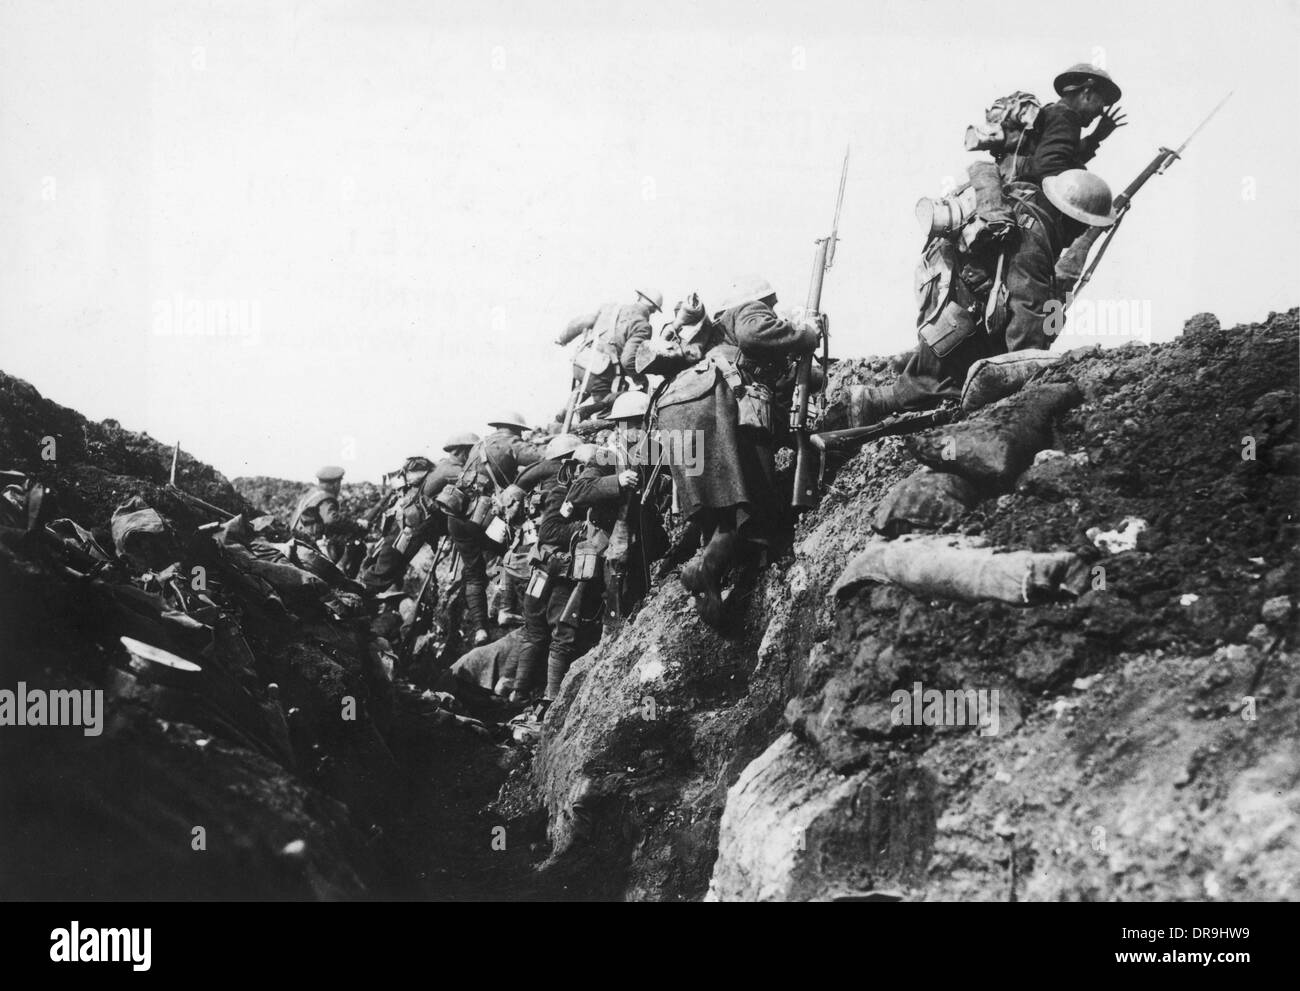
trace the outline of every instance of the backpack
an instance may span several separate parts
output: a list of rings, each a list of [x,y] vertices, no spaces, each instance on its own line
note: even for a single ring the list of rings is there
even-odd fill
[[[1016,91],[994,101],[986,111],[984,123],[968,126],[965,137],[965,146],[967,151],[989,151],[1002,170],[1004,181],[1010,182],[1018,177],[1021,163],[1030,157],[1036,144],[1037,135],[1032,128],[1043,105],[1032,93]]]

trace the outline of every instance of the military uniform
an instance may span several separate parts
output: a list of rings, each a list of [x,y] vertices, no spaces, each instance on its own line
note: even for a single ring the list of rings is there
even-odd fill
[[[533,464],[541,459],[543,448],[523,440],[517,432],[500,428],[488,435],[472,449],[457,482],[463,488],[485,494],[504,489],[514,481],[521,467]],[[471,521],[452,517],[447,520],[448,534],[461,554],[467,617],[474,630],[486,631],[488,627],[487,589],[487,557],[499,554],[502,549],[487,539],[483,530]]]
[[[643,342],[650,338],[653,331],[642,306],[610,303],[603,305],[594,313],[571,322],[566,332],[569,340],[592,329],[592,342],[577,355],[573,368],[573,389],[580,388],[589,367],[591,371],[585,403],[595,403],[595,411],[604,411],[609,406],[616,381],[620,376],[635,376],[636,356]]]
[[[763,539],[780,514],[780,499],[775,476],[774,452],[786,433],[788,405],[793,386],[793,358],[817,346],[818,334],[810,327],[798,327],[778,317],[769,305],[756,299],[725,310],[708,320],[682,352],[662,356],[647,350],[639,366],[645,372],[674,376],[656,400],[660,433],[702,436],[703,472],[691,475],[681,463],[671,465],[684,518],[698,520],[707,535],[718,527],[744,529],[750,539]]]
[[[927,409],[947,399],[958,399],[968,370],[978,358],[1031,348],[1049,349],[1056,335],[1047,328],[1050,302],[1064,299],[1055,279],[1055,265],[1061,253],[1086,227],[1063,214],[1051,204],[1041,190],[1019,187],[1019,197],[1012,202],[1016,227],[1004,261],[1004,279],[986,327],[983,315],[996,268],[996,246],[969,260],[952,277],[959,278],[974,300],[974,312],[968,310],[963,318],[969,321],[964,340],[942,355],[922,338],[893,388],[893,402],[896,409]]]
[[[360,534],[361,528],[356,522],[343,515],[339,509],[338,496],[321,484],[316,484],[300,498],[290,519],[290,530],[301,542],[323,551],[330,562],[336,564],[343,560],[350,539]],[[318,483],[338,482],[344,474],[342,469],[329,467],[318,472]]]
[[[1078,114],[1064,103],[1058,102],[1044,106],[1038,116],[1034,126],[1038,136],[1035,147],[1027,162],[1021,163],[1017,178],[1040,185],[1045,178],[1071,169],[1082,168],[1095,157],[1100,143],[1095,135],[1083,136],[1081,132],[1084,126]]]
[[[410,563],[423,546],[436,543],[447,534],[447,519],[436,504],[436,498],[445,487],[458,479],[466,463],[465,455],[449,454],[430,470],[419,483],[409,486],[391,511],[392,515],[386,519],[381,539],[363,565],[359,579],[370,589],[384,588],[402,580]]]
[[[539,557],[551,573],[549,593],[542,599],[526,599],[525,622],[515,673],[517,694],[527,696],[531,689],[538,661],[549,638],[545,699],[554,699],[573,660],[588,651],[600,638],[603,584],[602,573],[580,583],[569,576],[575,539],[582,540],[588,532],[588,521],[607,536],[616,522],[621,498],[626,494],[619,484],[614,468],[566,462],[544,494],[544,507],[538,527]]]

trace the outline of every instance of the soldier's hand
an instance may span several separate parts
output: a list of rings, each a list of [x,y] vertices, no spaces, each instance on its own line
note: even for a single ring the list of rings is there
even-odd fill
[[[1119,127],[1126,126],[1126,115],[1117,104],[1104,109],[1099,117],[1092,136],[1098,142],[1105,139]]]
[[[634,469],[628,468],[619,473],[618,480],[620,488],[629,489],[634,488],[638,483],[638,472]]]

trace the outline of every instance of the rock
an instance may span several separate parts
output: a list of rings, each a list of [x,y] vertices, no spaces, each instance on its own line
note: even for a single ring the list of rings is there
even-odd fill
[[[1262,606],[1260,615],[1265,622],[1274,625],[1282,625],[1290,618],[1293,608],[1290,598],[1286,596],[1277,596],[1267,600]]]
[[[864,772],[841,778],[820,764],[814,750],[787,732],[745,769],[728,793],[719,831],[718,854],[706,899],[710,901],[797,901],[850,899],[864,891],[887,887],[896,891],[919,879],[932,842],[938,810],[937,784],[929,773],[912,765],[889,777],[888,787],[899,789],[887,800],[883,783]]]
[[[1185,321],[1182,335],[1190,341],[1198,341],[1208,336],[1220,333],[1221,329],[1220,322],[1215,314],[1207,312],[1197,314]]]
[[[1058,456],[1037,461],[1017,480],[1016,491],[1020,494],[1052,501],[1057,501],[1068,498],[1083,487],[1087,480],[1087,473],[1076,461],[1060,452],[1051,452]],[[1050,452],[1039,452],[1040,456]]]

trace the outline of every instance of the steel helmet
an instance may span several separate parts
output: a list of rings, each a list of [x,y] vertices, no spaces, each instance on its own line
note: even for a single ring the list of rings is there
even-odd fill
[[[1047,177],[1043,182],[1043,191],[1049,201],[1064,214],[1090,226],[1105,227],[1114,223],[1116,217],[1113,211],[1111,191],[1105,181],[1084,169],[1071,169],[1054,176]]]
[[[525,421],[523,415],[515,411],[505,411],[501,416],[494,420],[487,421],[488,425],[494,427],[515,427],[519,429],[527,429],[528,425]]]
[[[636,289],[635,294],[639,299],[651,304],[654,312],[662,311],[663,296],[661,292],[647,287],[643,289]]]
[[[1114,104],[1122,97],[1121,89],[1105,70],[1087,63],[1080,63],[1071,66],[1057,76],[1054,82],[1054,88],[1059,96],[1086,85],[1092,85],[1100,94],[1107,104]]]
[[[639,420],[643,418],[649,407],[649,397],[645,392],[637,390],[630,390],[618,394],[608,415],[609,420]]]
[[[552,460],[570,456],[584,442],[574,434],[560,434],[551,438],[545,449],[544,458],[548,460]]]
[[[480,442],[480,436],[471,432],[463,432],[455,434],[448,438],[442,449],[445,451],[450,452],[457,448],[468,447],[472,447]]]
[[[775,290],[767,280],[756,275],[749,275],[739,279],[731,285],[721,307],[722,311],[730,310],[745,303],[776,295]]]

